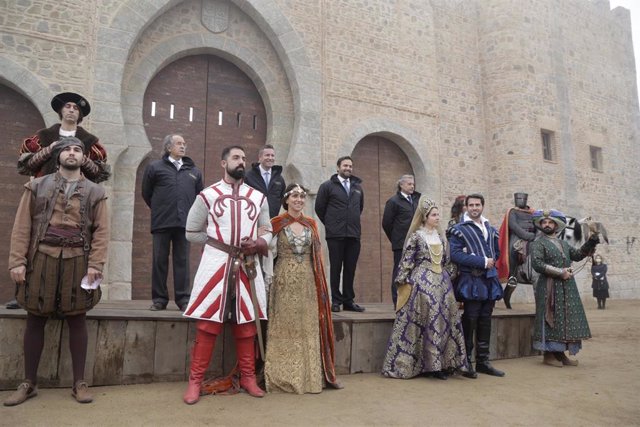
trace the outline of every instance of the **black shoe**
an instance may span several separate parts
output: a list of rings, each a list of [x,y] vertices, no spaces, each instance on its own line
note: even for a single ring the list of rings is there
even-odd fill
[[[15,299],[6,303],[5,306],[6,309],[19,309],[21,308],[17,301]]]
[[[165,307],[163,304],[156,302],[155,302],[150,306],[149,310],[152,311],[161,311],[166,309],[166,305]]]
[[[365,310],[365,308],[358,305],[359,304],[353,303],[349,303],[351,304],[345,304],[344,303],[343,308],[345,311],[364,312]]]
[[[435,371],[437,372],[433,372],[433,377],[442,380],[447,380],[448,378],[448,374],[444,371]]]
[[[184,304],[179,304],[178,307],[180,312],[185,312],[188,306],[188,303],[182,303]]]
[[[478,375],[477,375],[476,371],[471,368],[471,369],[467,371],[463,371],[462,374],[463,377],[471,379],[477,379]]]
[[[339,312],[341,311],[341,307],[340,304],[336,303],[333,303],[331,309],[332,312]]]
[[[499,377],[503,377],[506,376],[504,372],[494,368],[488,361],[483,361],[485,362],[480,362],[476,363],[476,370],[478,373],[482,373],[493,376]]]

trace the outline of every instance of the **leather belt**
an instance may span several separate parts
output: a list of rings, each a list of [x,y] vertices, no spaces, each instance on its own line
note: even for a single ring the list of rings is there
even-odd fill
[[[259,309],[254,280],[257,274],[255,257],[251,256],[245,257],[240,247],[227,244],[208,236],[206,244],[229,254],[232,259],[232,267],[228,278],[227,295],[228,301],[236,298],[235,289],[235,285],[238,271],[241,264],[244,264],[245,271],[249,279],[252,303],[254,308],[254,314],[260,353],[262,360],[265,360],[265,354],[259,314]],[[237,318],[234,319],[234,314],[231,308],[232,304],[227,304],[227,308],[224,317],[237,323]]]
[[[481,277],[485,275],[485,270],[477,269],[472,269],[470,272],[472,276],[477,277]]]

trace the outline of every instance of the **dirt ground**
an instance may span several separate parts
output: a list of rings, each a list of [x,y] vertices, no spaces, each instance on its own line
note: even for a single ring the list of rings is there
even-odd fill
[[[585,342],[578,356],[580,366],[558,368],[541,365],[541,357],[496,361],[495,366],[508,372],[505,378],[494,378],[481,374],[477,380],[455,377],[445,381],[429,378],[406,380],[387,379],[375,374],[359,374],[340,377],[346,388],[342,390],[326,390],[318,395],[303,395],[271,394],[262,399],[253,398],[245,394],[230,396],[206,396],[195,406],[187,406],[180,400],[186,383],[166,383],[92,388],[96,400],[92,404],[80,405],[73,400],[68,389],[45,389],[36,397],[17,407],[0,407],[0,426],[115,426],[276,425],[414,425],[535,426],[562,425],[599,426],[608,425],[623,426],[640,425],[640,301],[624,301],[608,300],[607,310],[596,310],[594,301],[586,306],[593,338]],[[11,392],[1,392],[0,400],[4,400]]]

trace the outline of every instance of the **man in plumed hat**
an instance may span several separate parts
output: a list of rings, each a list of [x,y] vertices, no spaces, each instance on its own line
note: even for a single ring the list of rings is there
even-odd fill
[[[59,114],[60,122],[48,128],[41,129],[34,135],[25,139],[21,147],[18,162],[18,170],[20,174],[38,177],[56,172],[58,165],[53,153],[60,139],[64,137],[76,137],[83,143],[85,155],[82,160],[81,171],[86,178],[97,183],[107,180],[110,175],[110,169],[107,163],[107,154],[105,149],[100,143],[97,137],[79,126],[84,117],[88,116],[91,110],[89,102],[79,94],[70,92],[65,92],[54,96],[51,102],[51,108]],[[6,304],[6,308],[15,309],[20,308],[14,299]]]
[[[83,142],[85,149],[85,156],[82,161],[81,170],[84,176],[92,181],[97,183],[107,180],[110,175],[109,168],[107,164],[107,153],[96,136],[88,132],[79,125],[85,117],[89,115],[91,110],[89,102],[78,93],[66,92],[54,96],[51,102],[51,108],[59,114],[60,122],[48,128],[39,130],[36,134],[26,139],[21,146],[18,167],[19,173],[38,177],[55,172],[57,168],[56,160],[51,155],[61,137],[75,137]]]
[[[583,340],[590,338],[591,334],[571,265],[573,261],[579,261],[593,254],[599,241],[599,234],[593,234],[586,243],[576,249],[556,236],[566,227],[566,218],[562,212],[555,210],[536,210],[533,215],[533,222],[536,228],[542,232],[541,236],[531,244],[532,267],[540,274],[535,289],[536,315],[533,337],[533,348],[543,352],[543,364],[559,367],[568,366],[577,366],[577,360],[569,359],[565,353],[565,350],[574,356],[581,348]]]

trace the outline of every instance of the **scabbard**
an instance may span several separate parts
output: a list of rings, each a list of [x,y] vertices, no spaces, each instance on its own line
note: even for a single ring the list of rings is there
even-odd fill
[[[256,261],[255,256],[247,256],[244,260],[245,271],[249,279],[252,303],[254,308],[255,325],[256,325],[260,355],[263,361],[265,360],[265,353],[259,311],[259,303],[257,299],[257,295],[255,285],[255,278],[257,274],[255,265]]]

